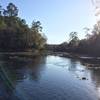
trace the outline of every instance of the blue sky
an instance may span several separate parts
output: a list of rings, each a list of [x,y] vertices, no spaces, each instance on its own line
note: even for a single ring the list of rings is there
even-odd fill
[[[48,43],[58,44],[68,40],[70,38],[68,37],[70,32],[75,31],[79,33],[78,36],[81,38],[83,38],[85,35],[83,28],[86,27],[92,27],[95,23],[96,19],[95,19],[93,6],[91,2],[91,0],[0,0],[0,4],[3,6],[5,6],[10,2],[14,3],[18,8],[19,10],[19,15],[20,17],[25,19],[30,26],[33,20],[39,20],[42,24],[43,28],[43,32],[44,32],[48,39]]]

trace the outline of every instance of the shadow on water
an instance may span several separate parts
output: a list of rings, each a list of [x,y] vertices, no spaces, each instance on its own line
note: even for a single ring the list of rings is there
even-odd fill
[[[43,57],[39,56],[41,57],[36,57],[35,59],[29,58],[20,58],[20,57],[16,59],[17,58],[12,58],[8,56],[4,55],[0,55],[0,81],[1,79],[0,84],[0,100],[27,100],[23,97],[19,99],[18,96],[19,95],[21,94],[19,93],[14,93],[14,89],[15,89],[18,82],[21,81],[22,81],[28,78],[30,80],[39,81],[39,80],[41,76],[41,72],[44,68],[45,61],[45,57],[41,56]]]

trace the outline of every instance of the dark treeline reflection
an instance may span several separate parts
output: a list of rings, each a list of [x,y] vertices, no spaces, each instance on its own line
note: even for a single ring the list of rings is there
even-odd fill
[[[0,81],[1,79],[0,84],[0,100],[14,100],[18,99],[19,100],[17,97],[16,99],[13,93],[15,87],[16,88],[17,83],[20,81],[24,81],[26,79],[31,80],[35,80],[33,81],[37,82],[41,76],[41,71],[43,70],[45,63],[45,57],[41,56],[43,57],[37,57],[33,59],[31,58],[28,59],[24,58],[16,58],[18,59],[8,57],[3,55],[3,56],[0,57]]]
[[[77,61],[75,59],[71,59],[70,61],[69,59],[69,65],[68,69],[71,71],[76,71],[77,69]]]
[[[100,90],[100,69],[94,69],[96,70],[91,70],[91,78],[93,82],[94,82],[97,89],[97,90]],[[100,91],[99,91],[99,92],[100,92]]]

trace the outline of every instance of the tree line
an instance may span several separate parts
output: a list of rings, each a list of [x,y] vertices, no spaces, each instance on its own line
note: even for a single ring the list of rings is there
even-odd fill
[[[62,43],[63,44],[57,45],[52,46],[54,45],[48,45],[47,48],[48,49],[52,50],[50,51],[59,52],[65,52],[77,54],[91,56],[100,56],[100,21],[99,21],[94,25],[93,29],[85,28],[86,30],[86,36],[85,38],[80,40],[78,37],[78,33],[76,32],[71,32],[69,35],[70,38],[68,43],[67,41]]]
[[[72,53],[82,54],[90,56],[100,56],[100,21],[98,21],[94,26],[92,30],[88,28],[84,28],[86,29],[86,34],[87,32],[86,37],[86,38],[79,40],[78,35],[77,37],[77,32],[73,32],[70,34],[71,36],[70,35],[71,39],[69,43],[68,44],[68,48],[70,49],[65,49],[69,52],[74,52]]]
[[[33,21],[31,25],[31,27],[29,27],[25,20],[26,19],[20,19],[22,18],[18,17],[18,13],[19,11],[17,7],[13,3],[9,3],[6,7],[7,8],[2,8],[4,7],[0,6],[0,51],[24,51],[31,50],[33,51],[37,49],[38,50],[42,50],[44,47],[46,43],[46,39],[47,40],[45,35],[43,34],[42,29],[41,22],[39,21]]]

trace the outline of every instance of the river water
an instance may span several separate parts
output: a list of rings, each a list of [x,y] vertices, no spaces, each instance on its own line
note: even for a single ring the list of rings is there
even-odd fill
[[[81,63],[81,62],[74,59],[58,57],[59,56],[45,56],[34,58],[24,58],[26,57],[21,58],[17,58],[1,56],[0,59],[0,100],[100,100],[100,69],[98,68],[89,68],[85,65]]]

